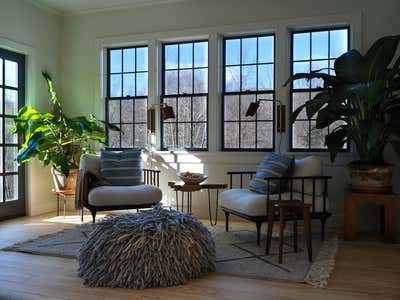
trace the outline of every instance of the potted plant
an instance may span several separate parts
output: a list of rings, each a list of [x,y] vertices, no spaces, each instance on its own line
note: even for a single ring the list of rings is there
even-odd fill
[[[393,166],[384,160],[384,150],[389,143],[399,156],[400,152],[400,58],[395,59],[398,46],[400,39],[400,35],[383,37],[377,40],[364,55],[354,49],[347,52],[336,59],[334,65],[334,71],[336,75],[329,75],[326,69],[317,70],[310,73],[298,73],[289,78],[285,85],[297,79],[305,79],[309,80],[316,78],[323,80],[323,87],[327,89],[316,94],[315,97],[296,109],[291,116],[291,122],[295,121],[300,112],[305,108],[308,119],[316,115],[316,128],[321,129],[331,126],[329,134],[325,136],[325,142],[333,162],[346,143],[353,142],[359,155],[359,160],[351,162],[349,165],[352,188],[365,191],[381,191],[390,189],[392,176]]]
[[[97,120],[93,114],[88,117],[82,116],[70,118],[64,114],[61,105],[54,88],[52,80],[49,74],[43,72],[42,74],[46,81],[54,108],[53,112],[42,113],[29,106],[25,106],[20,109],[15,120],[15,125],[11,132],[23,134],[24,138],[24,142],[19,150],[17,157],[18,163],[25,163],[36,157],[46,166],[52,165],[52,174],[56,190],[65,189],[74,189],[76,183],[77,171],[81,155],[85,153],[95,153],[91,145],[94,141],[105,145],[106,137],[103,124],[107,126],[112,130],[119,130],[119,128],[103,121]]]

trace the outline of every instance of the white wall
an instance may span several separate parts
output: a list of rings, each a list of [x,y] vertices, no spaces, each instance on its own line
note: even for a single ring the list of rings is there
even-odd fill
[[[101,116],[101,84],[103,77],[100,66],[101,56],[99,45],[121,43],[130,44],[140,38],[154,42],[164,33],[166,37],[171,37],[175,34],[180,35],[190,32],[202,35],[212,35],[216,40],[219,28],[239,28],[246,24],[255,24],[242,27],[249,28],[260,26],[259,30],[277,30],[278,56],[283,57],[287,54],[288,44],[283,38],[286,34],[284,25],[302,20],[307,23],[325,20],[353,22],[357,29],[354,33],[353,40],[355,45],[364,50],[375,40],[384,35],[398,33],[400,22],[398,15],[400,4],[398,0],[375,1],[369,0],[338,1],[252,0],[241,1],[237,0],[191,0],[164,5],[139,7],[131,9],[62,17],[61,62],[61,75],[63,103],[66,111],[72,114],[82,114],[95,113]],[[207,153],[196,153],[188,159],[195,160],[200,159],[205,171],[213,180],[226,181],[225,171],[229,170],[242,169],[254,169],[263,154],[259,153],[218,153],[218,133],[210,137],[211,152]],[[346,163],[353,158],[350,153],[341,156],[337,164],[330,164],[326,156],[322,155],[325,161],[327,173],[334,175],[330,190],[331,206],[334,216],[331,221],[331,225],[341,225],[343,212],[343,192],[347,182]],[[218,115],[220,97],[215,87],[218,77],[216,72],[210,80],[210,104],[210,124],[213,131],[218,131],[219,122]],[[287,91],[279,87],[287,75],[287,60],[277,58],[278,98],[287,102]],[[364,228],[374,228],[377,222],[377,213],[373,210],[364,209],[359,216]],[[204,217],[208,214],[205,193],[195,195],[194,213]],[[175,169],[169,167],[163,174],[170,174],[169,178],[174,178]],[[400,179],[398,167],[396,180]],[[178,155],[178,159],[189,156]],[[210,60],[216,59],[210,54]],[[150,79],[156,81],[156,76]],[[150,91],[156,96],[156,91]]]
[[[57,78],[59,74],[59,49],[60,41],[59,36],[60,24],[60,20],[59,16],[48,13],[22,0],[0,0],[0,47],[22,53],[26,55],[26,104],[31,105],[40,110],[47,110],[51,108],[50,103],[45,82],[42,78],[41,73],[42,70],[47,70]],[[27,166],[27,174],[26,179],[27,187],[26,192],[27,210],[27,214],[31,215],[54,210],[55,206],[54,198],[51,193],[51,187],[50,174],[48,170],[43,168],[36,160]]]

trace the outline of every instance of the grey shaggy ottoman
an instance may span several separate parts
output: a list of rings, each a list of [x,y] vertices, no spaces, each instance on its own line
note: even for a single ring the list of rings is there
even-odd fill
[[[192,215],[158,208],[134,214],[126,214],[108,217],[96,224],[87,241],[79,250],[78,259],[79,264],[78,275],[83,278],[84,284],[95,287],[118,287],[138,289],[172,286],[182,284],[192,279],[206,274],[215,270],[215,244],[208,229]]]

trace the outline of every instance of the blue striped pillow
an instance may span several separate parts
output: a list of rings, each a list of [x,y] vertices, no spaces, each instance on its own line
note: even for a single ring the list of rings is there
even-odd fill
[[[271,176],[276,178],[288,176],[291,172],[293,168],[294,162],[294,158],[283,155],[276,153],[272,153],[264,157],[263,161],[258,166],[257,172],[253,178],[250,182],[249,189],[256,192],[266,194],[268,193],[268,181],[264,179]],[[271,194],[279,191],[280,185],[280,180],[270,180],[269,193]],[[281,183],[283,185],[286,183],[283,179]]]
[[[131,150],[117,151],[113,151],[101,150],[100,171],[101,175],[111,182],[114,186],[127,186],[138,185],[143,184],[142,178],[141,159],[141,149],[129,149]]]

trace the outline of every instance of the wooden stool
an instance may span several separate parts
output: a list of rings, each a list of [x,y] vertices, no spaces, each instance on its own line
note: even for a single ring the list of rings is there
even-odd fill
[[[279,213],[279,263],[282,264],[283,249],[284,233],[285,225],[286,225],[285,218],[285,214],[293,218],[294,249],[294,253],[298,251],[297,240],[297,222],[298,216],[302,213],[304,221],[304,227],[306,243],[307,244],[308,256],[309,261],[312,262],[312,248],[311,233],[310,210],[311,204],[305,204],[298,200],[288,200],[284,201],[270,201],[268,209],[268,226],[267,233],[266,254],[269,254],[271,244],[273,225],[275,219],[275,215]]]

